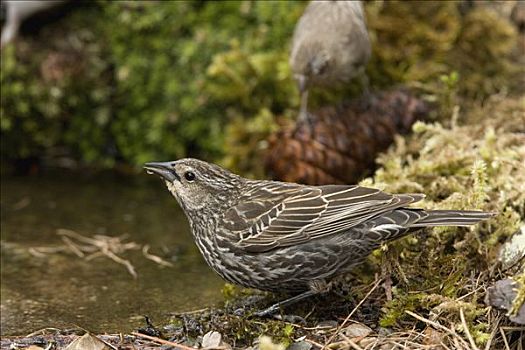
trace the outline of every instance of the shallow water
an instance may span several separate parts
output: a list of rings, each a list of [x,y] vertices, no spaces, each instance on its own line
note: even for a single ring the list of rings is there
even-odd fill
[[[144,325],[142,315],[149,315],[155,324],[162,324],[170,312],[186,311],[212,305],[222,300],[220,290],[224,283],[204,262],[193,242],[186,219],[177,204],[159,180],[152,177],[123,177],[115,175],[85,175],[60,173],[34,177],[1,177],[1,335],[24,335],[45,327],[70,328],[79,326],[94,332],[125,332]],[[102,256],[88,261],[70,252],[61,252],[36,256],[30,253],[31,247],[59,247],[65,245],[57,233],[57,229],[68,229],[89,237],[98,234],[112,236],[129,235],[125,242],[134,242],[142,246],[149,243],[151,253],[173,263],[174,267],[163,267],[145,258],[140,249],[123,252],[120,257],[130,260],[139,275],[135,280],[123,266]]]

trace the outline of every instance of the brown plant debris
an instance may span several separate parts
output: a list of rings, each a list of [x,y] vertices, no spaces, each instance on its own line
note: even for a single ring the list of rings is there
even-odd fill
[[[92,237],[87,237],[71,230],[65,229],[58,229],[57,234],[62,237],[63,245],[55,247],[31,247],[28,252],[37,257],[44,257],[49,254],[64,253],[71,253],[84,260],[89,261],[99,257],[105,257],[119,264],[123,265],[134,278],[137,278],[137,273],[132,263],[128,260],[121,257],[122,254],[128,251],[141,249],[144,257],[162,266],[169,267],[173,266],[170,262],[166,261],[160,257],[149,253],[150,248],[147,244],[141,247],[137,242],[124,242],[126,235],[115,237],[103,235],[95,235]]]

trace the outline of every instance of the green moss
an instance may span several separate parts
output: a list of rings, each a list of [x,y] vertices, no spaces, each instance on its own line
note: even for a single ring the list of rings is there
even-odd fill
[[[460,307],[464,310],[470,331],[478,344],[485,343],[490,332],[484,319],[487,313],[481,294],[474,293],[471,297],[458,302],[457,298],[470,292],[475,288],[472,276],[479,276],[478,285],[491,281],[485,271],[493,264],[502,243],[516,231],[524,217],[525,195],[521,189],[525,180],[522,164],[525,160],[525,143],[517,124],[525,125],[525,116],[523,112],[523,98],[508,98],[502,99],[495,97],[483,106],[469,105],[466,113],[457,112],[457,121],[448,128],[439,123],[426,124],[421,122],[414,125],[415,134],[406,140],[400,140],[385,154],[378,158],[383,167],[377,171],[373,179],[363,181],[367,185],[378,186],[392,192],[424,192],[427,196],[421,207],[441,209],[478,209],[499,213],[493,220],[467,229],[450,227],[438,228],[416,240],[403,239],[390,245],[400,254],[387,255],[391,266],[402,266],[403,274],[393,270],[394,278],[403,282],[403,292],[398,292],[392,301],[385,304],[383,308],[384,314],[381,320],[382,326],[393,326],[408,319],[403,310],[413,310],[424,313],[428,312],[448,320],[458,319]]]

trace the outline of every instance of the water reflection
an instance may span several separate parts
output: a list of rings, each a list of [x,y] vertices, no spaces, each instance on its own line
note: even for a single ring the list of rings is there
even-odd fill
[[[166,313],[199,308],[223,300],[219,292],[223,283],[204,262],[193,243],[186,220],[176,203],[158,180],[150,178],[121,178],[114,175],[83,176],[63,174],[55,174],[37,178],[17,178],[1,176],[1,239],[2,243],[1,266],[1,331],[3,335],[28,333],[44,327],[70,327],[78,325],[95,332],[113,332],[128,331],[142,323],[140,315],[148,315],[160,324]],[[60,253],[37,257],[30,254],[29,247],[62,245],[62,240],[55,232],[61,228],[70,229],[87,236],[98,234],[113,236],[128,234],[127,241],[151,245],[150,251],[175,264],[172,268],[163,267],[145,258],[140,250],[125,252],[124,257],[132,262],[139,276],[134,280],[124,267],[102,257],[88,262],[71,254]]]

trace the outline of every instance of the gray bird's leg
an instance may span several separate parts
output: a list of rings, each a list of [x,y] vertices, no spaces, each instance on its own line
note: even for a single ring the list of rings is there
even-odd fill
[[[299,116],[299,120],[302,122],[307,122],[310,126],[314,125],[311,123],[313,123],[308,112],[308,95],[309,91],[308,90],[304,90],[301,94],[301,100]]]
[[[294,304],[306,298],[319,294],[328,292],[331,288],[331,284],[327,283],[323,280],[314,280],[309,283],[309,290],[277,303],[269,307],[254,314],[255,316],[260,317],[264,317],[272,314],[276,312],[281,308]]]
[[[280,308],[294,304],[299,301],[312,296],[318,294],[317,292],[310,290],[302,293],[277,303],[276,303],[265,309],[257,312],[254,315],[258,317],[265,317],[275,313],[280,310]]]

